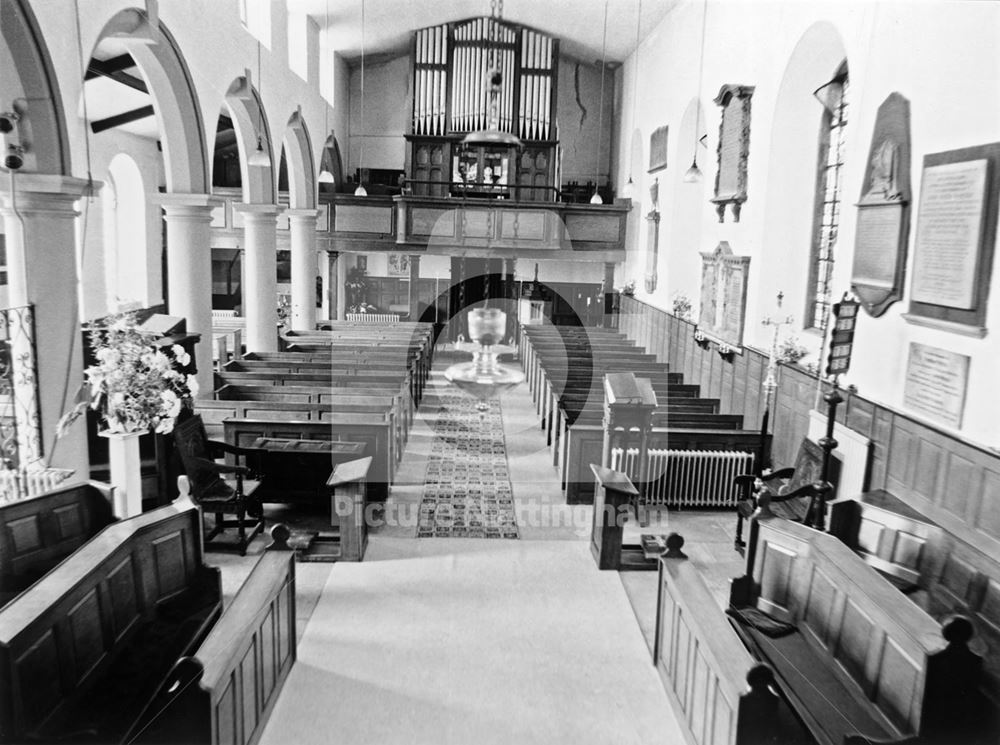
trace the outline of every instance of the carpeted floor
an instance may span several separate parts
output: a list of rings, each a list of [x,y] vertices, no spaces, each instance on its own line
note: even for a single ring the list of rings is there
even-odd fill
[[[417,537],[494,538],[518,538],[500,404],[498,399],[490,400],[488,411],[482,412],[477,409],[476,400],[464,394],[439,391],[437,395],[438,410],[430,425],[435,437],[428,456],[417,528]]]

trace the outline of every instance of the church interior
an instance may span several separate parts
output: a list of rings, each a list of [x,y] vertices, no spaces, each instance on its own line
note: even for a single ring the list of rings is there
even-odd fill
[[[1000,361],[1000,303],[991,300],[1000,193],[1000,3],[958,0],[0,0],[0,743],[306,743],[816,745],[986,745],[1000,741],[1000,405],[993,373]]]

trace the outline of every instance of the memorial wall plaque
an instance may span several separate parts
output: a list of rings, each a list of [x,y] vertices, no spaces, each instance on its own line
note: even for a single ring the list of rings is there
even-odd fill
[[[732,351],[741,351],[745,317],[747,282],[750,257],[735,256],[727,242],[721,242],[713,252],[702,252],[702,275],[698,332],[722,346],[736,348]]]
[[[927,345],[911,342],[904,389],[904,406],[933,420],[957,429],[961,427],[967,384],[970,357]]]
[[[734,221],[739,222],[742,203],[747,200],[747,162],[749,150],[751,98],[755,86],[727,85],[722,86],[714,102],[722,108],[719,142],[717,149],[717,168],[715,186],[715,195],[711,200],[716,206],[719,222],[723,222],[726,204],[731,204]]]
[[[962,309],[972,309],[975,304],[975,281],[981,235],[987,168],[987,161],[982,159],[924,168],[915,249],[912,300]]]
[[[894,91],[879,107],[870,147],[864,181],[859,201],[852,278],[852,287],[866,311],[874,317],[879,317],[897,300],[902,297],[909,226],[909,207],[911,202],[910,163],[909,103],[900,93]]]
[[[985,322],[997,225],[997,203],[1000,196],[1000,142],[925,156],[916,224],[910,308],[904,319],[922,325],[936,325],[951,331],[976,336],[986,335]]]
[[[657,177],[649,188],[649,192],[652,208],[646,216],[648,231],[646,249],[647,254],[646,271],[644,279],[645,288],[648,293],[653,293],[656,289],[658,282],[658,249],[660,214],[658,207],[658,195],[659,185]]]
[[[650,138],[650,160],[648,172],[651,173],[666,168],[667,162],[668,126],[665,125],[656,129],[652,134]]]

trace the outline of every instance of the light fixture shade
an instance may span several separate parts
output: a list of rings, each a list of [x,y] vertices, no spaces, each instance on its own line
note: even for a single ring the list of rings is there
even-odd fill
[[[696,157],[689,168],[685,173],[682,179],[684,183],[699,183],[702,179],[702,173],[697,164]]]
[[[256,150],[248,157],[248,165],[256,167],[265,167],[270,165],[270,159],[267,153],[263,148],[262,141],[259,136]]]
[[[367,197],[368,195],[367,191],[363,184],[359,184],[355,190],[354,195],[358,197]]]
[[[320,170],[318,177],[318,183],[327,183],[331,184],[336,182],[331,171],[327,169]]]
[[[595,205],[599,205],[603,204],[603,200],[600,195],[596,189],[590,200],[590,204]]]
[[[622,198],[631,200],[633,196],[634,188],[634,183],[630,174],[627,182],[623,186],[620,191],[620,195]]]

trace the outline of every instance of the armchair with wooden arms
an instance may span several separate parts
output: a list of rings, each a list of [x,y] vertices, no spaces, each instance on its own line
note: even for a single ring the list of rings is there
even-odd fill
[[[264,527],[262,504],[254,494],[260,486],[259,469],[260,451],[208,439],[201,416],[194,415],[175,426],[173,431],[175,445],[190,486],[192,500],[201,506],[203,514],[214,513],[216,523],[205,537],[206,550],[237,550],[244,556],[248,544]],[[237,528],[238,543],[220,542],[209,548],[207,544],[231,527]],[[229,454],[242,463],[222,463],[215,460]]]
[[[820,447],[807,438],[803,438],[796,457],[795,466],[772,471],[767,468],[756,474],[744,474],[733,478],[739,494],[737,505],[737,527],[736,548],[746,546],[742,540],[742,522],[755,513],[762,494],[767,493],[767,502],[773,514],[793,521],[809,523],[809,508],[814,505],[814,498],[821,475],[823,453]],[[835,456],[830,463],[830,480],[834,485],[839,481],[840,461]]]

